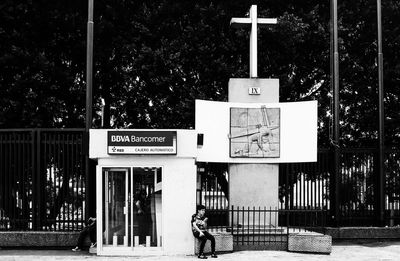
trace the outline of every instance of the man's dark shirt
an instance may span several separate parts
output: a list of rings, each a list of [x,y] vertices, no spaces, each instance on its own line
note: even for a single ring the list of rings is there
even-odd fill
[[[198,232],[194,226],[193,224],[194,222],[201,231],[205,231],[206,229],[206,222],[204,221],[206,218],[205,216],[201,217],[196,214],[195,214],[193,215],[192,216],[191,222],[192,226],[192,229],[193,233]]]

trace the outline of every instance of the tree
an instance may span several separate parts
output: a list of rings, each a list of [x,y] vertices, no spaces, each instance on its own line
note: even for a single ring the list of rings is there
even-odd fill
[[[134,128],[194,128],[194,99],[226,101],[227,83],[230,77],[248,77],[248,30],[233,30],[229,25],[230,17],[244,17],[251,3],[247,1],[221,2],[194,2],[165,0],[147,1],[110,1],[100,0],[95,2],[94,80],[95,126],[100,127],[100,118],[105,116],[106,126]],[[0,41],[2,45],[0,53],[0,127],[84,127],[86,17],[87,2],[71,1],[65,3],[38,1],[33,2],[5,0],[0,9]],[[326,147],[329,143],[330,84],[329,77],[329,1],[301,1],[288,0],[261,2],[257,5],[261,17],[277,17],[280,23],[265,30],[259,30],[259,67],[260,77],[278,77],[281,83],[281,101],[295,101],[315,99],[319,100],[319,144]],[[376,2],[370,1],[339,2],[341,133],[344,146],[373,146],[376,141],[376,89],[377,77],[376,54]],[[399,25],[394,22],[400,11],[397,1],[384,1],[383,11],[384,25],[384,44],[387,144],[398,144],[399,136],[398,90],[399,66]],[[105,100],[105,115],[101,115],[101,97]]]
[[[14,1],[6,0],[1,4],[0,11],[0,97],[1,108],[0,113],[0,127],[5,128],[42,127],[61,127],[82,126],[83,121],[84,95],[83,75],[85,47],[84,37],[85,33],[84,20],[81,15],[84,10],[81,1],[56,2],[36,1]]]

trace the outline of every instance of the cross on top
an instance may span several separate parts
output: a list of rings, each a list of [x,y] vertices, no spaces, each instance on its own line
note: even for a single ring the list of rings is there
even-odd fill
[[[242,27],[250,25],[251,26],[250,41],[250,77],[254,78],[258,77],[257,68],[257,25],[264,26],[271,24],[277,24],[277,18],[257,18],[257,5],[252,5],[249,12],[250,16],[247,18],[232,18],[230,24],[236,27]]]

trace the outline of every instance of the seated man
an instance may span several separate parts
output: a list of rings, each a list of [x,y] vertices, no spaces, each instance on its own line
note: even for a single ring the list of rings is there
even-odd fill
[[[85,237],[89,234],[89,235],[91,242],[91,246],[89,247],[95,247],[96,245],[96,218],[94,218],[90,217],[86,223],[88,223],[86,225],[80,233],[78,239],[76,247],[71,251],[80,251],[82,250]]]
[[[213,235],[212,235],[206,230],[207,226],[207,222],[208,218],[206,217],[205,216],[205,206],[201,205],[197,206],[197,213],[193,215],[192,214],[192,219],[191,221],[192,225],[192,229],[193,235],[201,241],[198,258],[203,259],[207,259],[207,258],[204,254],[204,247],[206,243],[207,239],[211,241],[211,250],[212,252],[211,257],[213,258],[217,258],[217,255],[215,253],[215,239]]]

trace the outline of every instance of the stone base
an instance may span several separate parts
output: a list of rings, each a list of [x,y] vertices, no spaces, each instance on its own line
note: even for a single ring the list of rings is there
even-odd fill
[[[63,232],[41,231],[4,231],[0,233],[0,247],[52,247],[71,248],[76,246],[77,240],[80,232]],[[88,236],[84,241],[84,246],[90,246],[90,241]]]
[[[288,252],[304,252],[317,253],[330,254],[332,250],[332,237],[328,235],[324,235],[315,233],[300,233],[296,234],[290,234],[288,238]]]
[[[332,227],[328,227],[324,230],[326,234],[332,236],[334,241],[365,241],[372,240],[370,241],[383,240],[400,240],[400,227],[336,227],[338,228]]]
[[[232,252],[233,250],[233,238],[232,234],[220,232],[221,233],[210,233],[215,237],[216,245],[216,252]],[[196,255],[199,253],[200,243],[199,239],[195,239],[195,242],[194,251]],[[204,250],[204,253],[211,253],[211,244],[209,240],[207,240]]]
[[[265,250],[274,251],[287,251],[288,247],[287,246],[287,241],[285,242],[260,242],[260,244],[256,244],[259,243],[256,241],[254,245],[251,241],[250,243],[240,244],[240,241],[239,243],[234,245],[234,251],[261,251]]]

